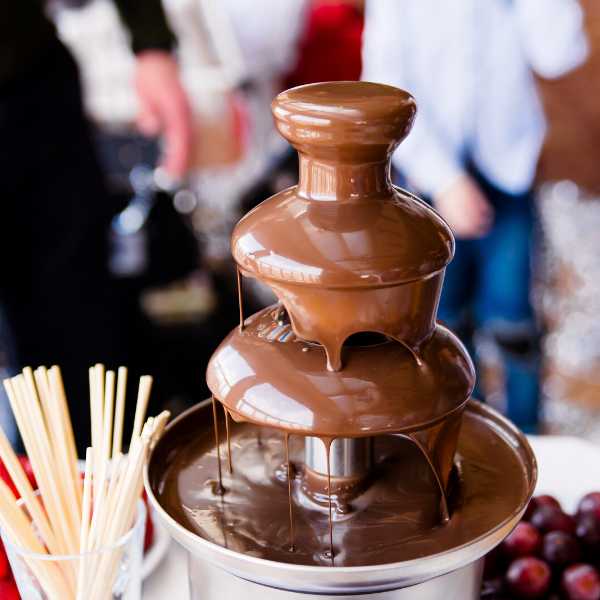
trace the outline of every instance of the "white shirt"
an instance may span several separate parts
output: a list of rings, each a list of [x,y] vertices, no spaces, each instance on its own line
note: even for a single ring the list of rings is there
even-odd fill
[[[470,160],[491,183],[508,193],[519,194],[529,189],[532,183],[545,132],[545,122],[532,71],[545,78],[557,78],[583,63],[588,56],[588,44],[583,28],[583,12],[576,0],[368,0],[363,38],[363,80],[385,83],[405,89],[417,99],[418,111],[413,130],[394,155],[394,163],[423,195],[434,197],[464,173],[466,158]]]

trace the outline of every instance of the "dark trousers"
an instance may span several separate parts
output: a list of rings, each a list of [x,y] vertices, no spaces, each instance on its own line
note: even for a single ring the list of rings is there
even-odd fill
[[[530,281],[530,253],[532,226],[531,208],[532,200],[530,193],[513,196],[498,189],[477,173],[473,173],[475,180],[495,209],[495,221],[491,232],[485,238],[474,240],[456,240],[455,256],[447,268],[439,310],[439,317],[453,326],[464,309],[469,307],[477,325],[487,325],[495,321],[510,323],[531,320],[532,314],[529,297]]]
[[[56,47],[35,68],[13,80],[0,83],[0,300],[15,345],[15,360],[17,368],[59,365],[62,369],[79,451],[85,448],[90,437],[88,368],[97,362],[111,361],[115,354],[113,325],[111,315],[112,292],[107,269],[107,250],[106,233],[111,213],[102,175],[82,111],[77,68],[68,52],[57,42]]]

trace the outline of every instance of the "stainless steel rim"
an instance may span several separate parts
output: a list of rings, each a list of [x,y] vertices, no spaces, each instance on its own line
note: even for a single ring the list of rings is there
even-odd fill
[[[383,591],[415,585],[455,570],[471,563],[487,553],[502,541],[518,523],[534,491],[537,478],[537,466],[534,455],[525,436],[516,426],[490,407],[474,400],[469,400],[467,411],[478,413],[488,418],[486,423],[502,436],[519,444],[531,461],[531,469],[529,487],[526,498],[507,519],[495,528],[469,543],[447,551],[423,558],[384,565],[357,567],[322,567],[286,564],[258,558],[235,552],[216,545],[194,534],[175,521],[159,504],[149,484],[148,465],[152,459],[151,454],[144,470],[144,481],[149,499],[162,522],[173,537],[191,553],[236,576],[271,587],[307,593],[363,593]],[[211,401],[207,400],[183,413],[167,427],[173,427],[190,413],[203,407]]]

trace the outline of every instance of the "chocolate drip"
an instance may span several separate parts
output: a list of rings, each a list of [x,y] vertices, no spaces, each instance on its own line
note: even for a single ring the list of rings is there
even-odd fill
[[[328,499],[329,523],[329,553],[328,558],[330,558],[332,562],[333,567],[335,555],[333,545],[333,531],[331,493],[331,473],[330,454],[332,439],[321,439],[326,448],[327,464],[327,479],[328,483],[327,487]]]
[[[475,384],[473,363],[460,340],[436,317],[445,269],[454,254],[454,237],[444,220],[424,202],[390,183],[391,155],[410,130],[416,113],[416,100],[400,89],[364,82],[341,82],[299,87],[279,95],[271,105],[278,131],[300,152],[300,183],[261,203],[238,223],[232,235],[232,253],[237,265],[240,323],[214,352],[206,372],[212,397],[215,442],[207,428],[209,404],[193,409],[173,423],[155,447],[148,472],[153,493],[168,514],[187,529],[213,543],[260,559],[311,566],[357,567],[424,559],[492,537],[497,544],[523,511],[535,485],[536,463],[523,435],[489,408],[469,399]],[[250,276],[269,286],[280,302],[244,319],[241,276]],[[229,470],[223,487],[216,400],[224,405]],[[326,446],[326,462],[316,438]],[[336,548],[333,536],[333,517],[336,521]]]
[[[414,436],[406,436],[413,441],[423,454],[432,470],[441,493],[440,506],[441,519],[443,523],[447,523],[450,519],[446,495],[446,491],[440,480],[440,477],[428,452]]]
[[[240,320],[239,331],[243,331],[245,326],[244,323],[243,305],[242,288],[242,277],[241,272],[239,266],[237,269],[238,297],[240,316]]]
[[[225,406],[224,408],[225,415],[226,431],[227,438],[228,460],[228,471],[230,474],[233,472],[232,467],[230,437],[229,416],[229,412]]]
[[[295,338],[287,323],[279,324],[282,306],[274,305],[249,318],[243,332],[235,330],[227,337],[212,357],[207,373],[209,387],[226,407],[236,421],[248,421],[261,426],[274,427],[283,432],[335,439],[396,433],[410,435],[423,447],[439,480],[442,494],[446,488],[460,429],[460,419],[474,382],[473,366],[464,347],[452,333],[439,322],[432,337],[420,347],[423,363],[420,367],[403,345],[384,337],[365,341],[374,345],[344,347],[345,368],[337,373],[327,371],[324,348]],[[447,514],[442,500],[441,515]]]
[[[413,441],[403,436],[388,435],[375,437],[374,462],[371,485],[351,500],[351,512],[335,515],[336,526],[335,567],[384,564],[430,556],[473,542],[486,532],[494,530],[523,509],[532,491],[535,479],[535,463],[524,437],[511,429],[485,405],[470,400],[463,420],[450,487],[449,508],[453,518],[441,527],[439,485],[424,455]],[[231,423],[232,457],[236,465],[235,473],[227,479],[228,494],[217,498],[204,483],[205,478],[216,477],[218,459],[214,451],[214,436],[208,426],[211,408],[209,404],[194,410],[170,427],[154,451],[149,470],[151,489],[168,514],[189,530],[220,546],[227,545],[231,550],[270,560],[301,565],[332,566],[326,554],[331,548],[328,508],[324,477],[322,506],[303,499],[303,478],[293,476],[286,482],[276,473],[289,454],[289,464],[301,469],[303,462],[303,441],[301,436],[290,436],[287,451],[284,437],[274,429],[263,428],[263,445],[257,447],[255,425]],[[293,512],[301,511],[302,517],[294,520],[294,553],[290,553],[290,483]],[[330,490],[336,494],[337,478],[332,476]],[[335,503],[332,496],[332,518]]]
[[[222,495],[226,492],[226,490],[222,482],[222,475],[220,455],[220,449],[218,429],[217,411],[216,406],[216,401],[214,395],[212,397],[212,402],[214,425],[214,432],[216,449],[217,453],[218,473],[218,486],[212,490],[215,494]]]
[[[292,499],[291,476],[291,465],[289,449],[289,434],[285,434],[286,452],[287,477],[288,481],[289,515],[290,513],[290,524],[291,546],[290,551],[295,552],[294,540],[293,525]]]

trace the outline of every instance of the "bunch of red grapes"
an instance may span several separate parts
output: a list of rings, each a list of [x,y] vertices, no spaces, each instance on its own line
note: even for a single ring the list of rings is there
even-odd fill
[[[20,600],[21,597],[18,591],[3,543],[0,540],[0,600]],[[37,490],[37,483],[30,463],[27,457],[19,455],[18,458],[33,488]],[[16,498],[21,498],[3,462],[0,459],[0,477],[10,488]],[[152,544],[154,536],[154,530],[152,521],[149,515],[146,526],[144,545],[144,551],[145,553]],[[146,495],[144,491],[143,498],[148,508],[148,504]]]
[[[547,495],[537,496],[531,500],[522,520],[504,542],[485,557],[484,582],[482,600],[600,600],[600,492],[594,492],[582,497],[574,517],[565,513],[556,499]]]

